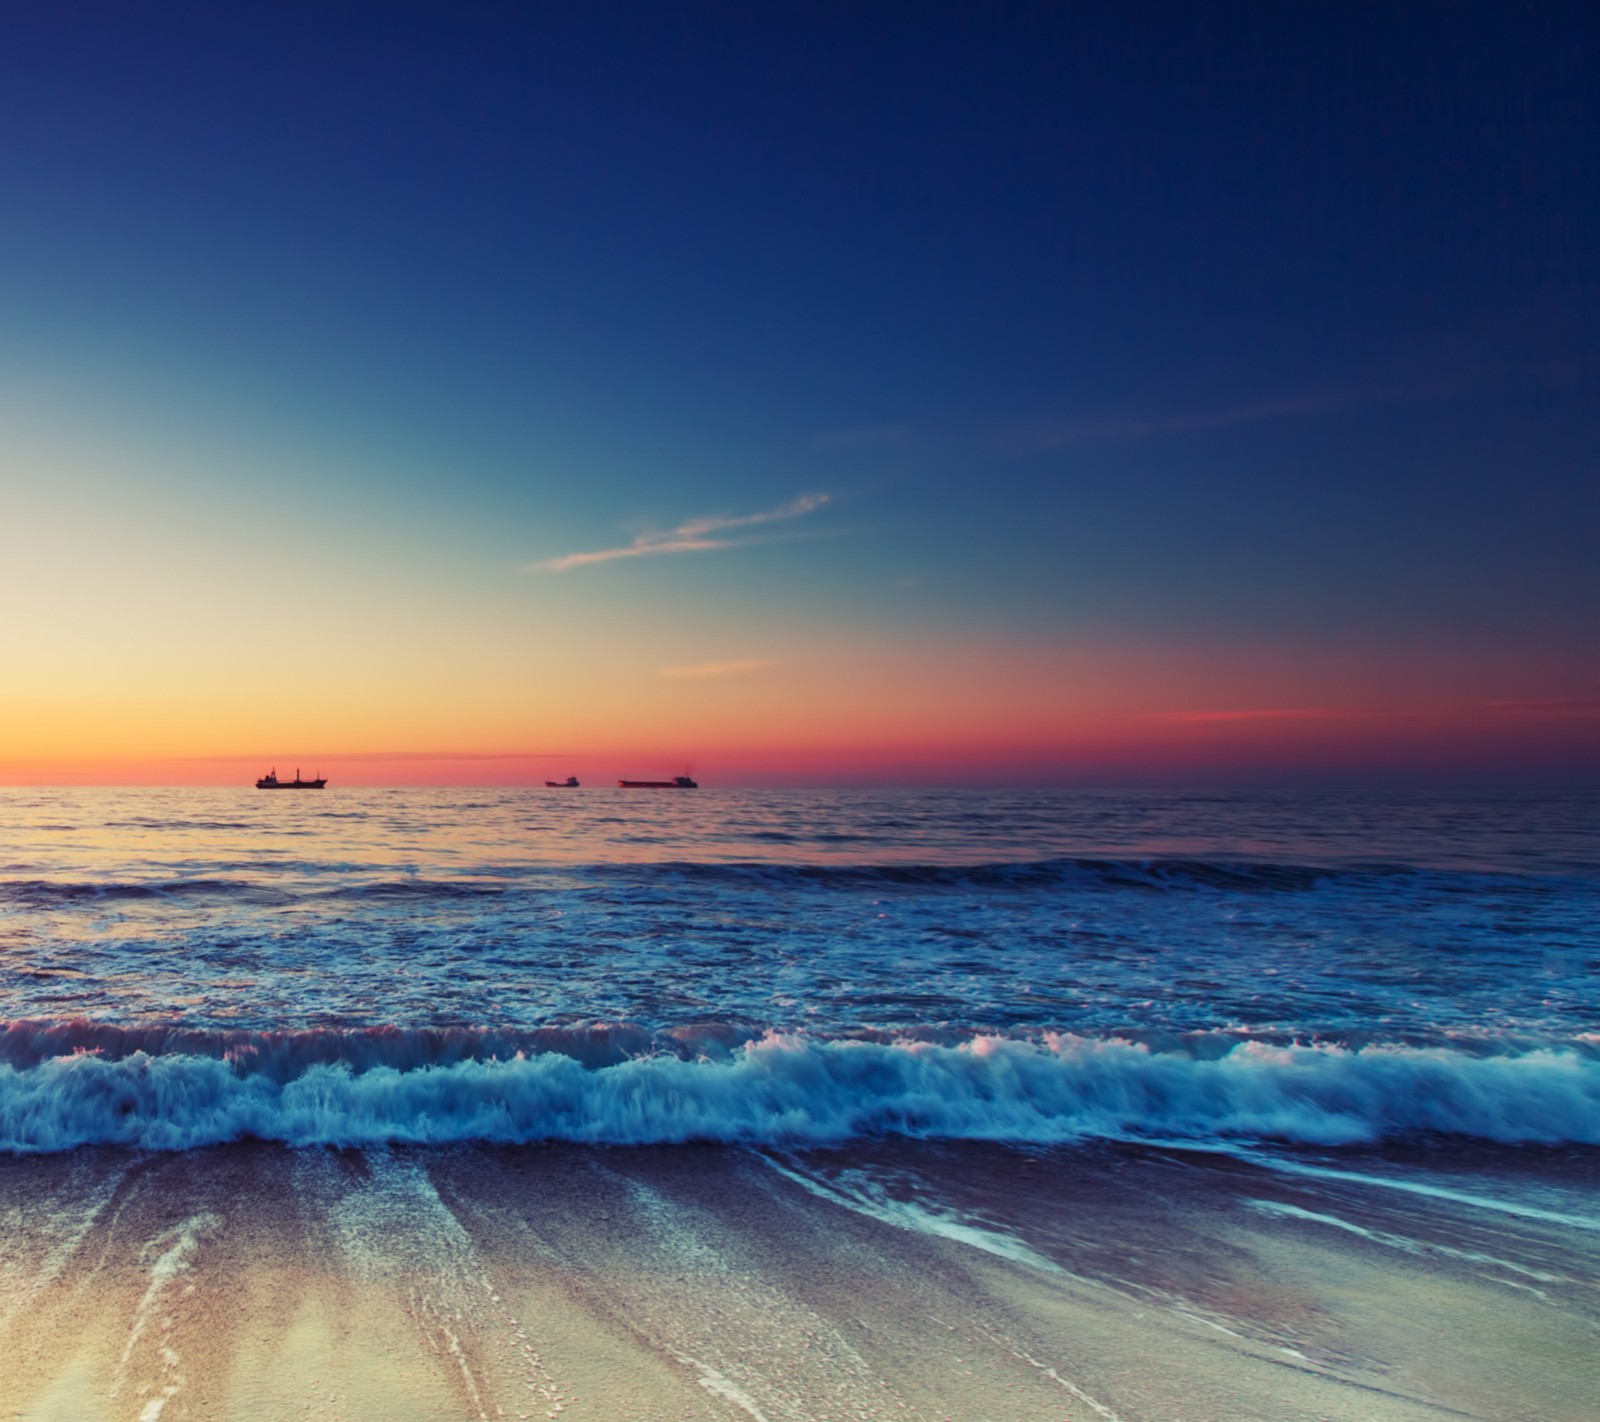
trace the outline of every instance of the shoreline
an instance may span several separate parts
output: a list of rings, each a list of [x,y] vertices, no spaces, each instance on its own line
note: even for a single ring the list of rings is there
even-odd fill
[[[0,1416],[64,1420],[557,1418],[603,1422],[948,1418],[963,1422],[1159,1421],[1389,1422],[1456,1417],[1581,1422],[1600,1388],[1600,1233],[1573,1224],[1594,1216],[1592,1152],[1477,1152],[1487,1192],[1477,1204],[1448,1196],[1457,1176],[1423,1153],[1397,1169],[1436,1172],[1447,1194],[1386,1186],[1378,1152],[1323,1174],[1293,1174],[1234,1157],[1145,1145],[1049,1148],[895,1141],[785,1154],[731,1146],[450,1146],[345,1150],[244,1143],[162,1155],[105,1147],[0,1162]],[[1511,1208],[1513,1194],[1549,1207]]]

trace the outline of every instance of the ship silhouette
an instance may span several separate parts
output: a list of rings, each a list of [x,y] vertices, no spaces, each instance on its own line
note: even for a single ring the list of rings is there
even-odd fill
[[[275,767],[269,773],[255,781],[255,788],[272,790],[279,789],[323,789],[327,783],[326,779],[320,777],[303,781],[297,768],[293,781],[281,780],[277,777]]]

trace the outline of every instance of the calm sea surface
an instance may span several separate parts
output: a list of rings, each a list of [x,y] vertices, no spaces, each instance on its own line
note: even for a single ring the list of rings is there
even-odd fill
[[[52,1150],[100,1140],[174,1148],[249,1135],[304,1142],[491,1139],[828,1141],[883,1133],[1050,1142],[1090,1135],[1343,1144],[1438,1132],[1508,1142],[1600,1142],[1600,801],[1593,796],[1447,797],[901,792],[343,790],[315,794],[230,790],[7,790],[0,804],[0,1150]]]

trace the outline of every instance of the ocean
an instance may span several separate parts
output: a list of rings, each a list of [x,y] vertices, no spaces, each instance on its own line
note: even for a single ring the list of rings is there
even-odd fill
[[[246,1405],[319,1416],[866,1417],[1592,1417],[1600,1376],[1600,797],[1576,795],[896,791],[350,790],[185,789],[0,790],[0,1360],[0,1404],[29,1416],[217,1416]],[[216,1292],[261,1289],[267,1267],[295,1274],[290,1313],[329,1312],[301,1344],[216,1334]],[[402,1399],[338,1346],[333,1315],[363,1318],[372,1340],[412,1337]],[[52,1338],[87,1309],[107,1336],[61,1359]],[[217,1270],[183,1344],[180,1314],[208,1259]],[[545,1360],[565,1347],[574,1373],[564,1384]]]

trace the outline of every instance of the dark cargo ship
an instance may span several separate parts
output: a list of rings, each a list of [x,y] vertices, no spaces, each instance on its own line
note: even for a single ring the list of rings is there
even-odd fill
[[[326,779],[320,777],[303,781],[297,768],[293,781],[280,780],[276,775],[275,768],[266,775],[258,779],[255,783],[256,788],[269,790],[284,789],[323,789],[327,783]]]
[[[570,776],[564,781],[545,780],[544,784],[546,788],[580,788],[580,781],[574,776]]]
[[[635,780],[619,779],[618,784],[619,788],[658,788],[691,789],[699,788],[696,782],[687,775],[679,775],[670,780]]]

